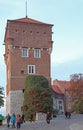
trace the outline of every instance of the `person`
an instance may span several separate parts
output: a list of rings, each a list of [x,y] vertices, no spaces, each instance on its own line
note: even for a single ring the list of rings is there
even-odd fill
[[[30,119],[31,123],[33,120],[33,114],[31,112]]]
[[[2,124],[3,119],[4,121],[4,116],[3,118],[2,114],[0,114],[0,127]]]
[[[22,119],[20,115],[18,114],[16,117],[17,128],[18,130],[21,126],[21,123]]]
[[[10,121],[11,117],[9,114],[9,112],[7,116],[6,115],[7,122],[7,126],[9,129],[10,125]]]
[[[46,119],[47,123],[50,124],[51,114],[50,112],[47,112]]]
[[[24,115],[23,113],[22,115],[21,119],[22,117],[22,122],[20,123],[24,123],[25,122]]]
[[[68,117],[68,112],[66,110],[65,115],[65,119],[69,118]]]
[[[68,119],[71,119],[71,114],[72,113],[68,112]]]
[[[12,128],[15,128],[15,125],[16,117],[14,113],[13,114],[11,117]]]

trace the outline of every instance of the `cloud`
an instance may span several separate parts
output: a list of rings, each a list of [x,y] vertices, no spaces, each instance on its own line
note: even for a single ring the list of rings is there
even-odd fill
[[[70,78],[70,74],[71,75],[75,73],[83,73],[83,67],[82,69],[83,63],[83,59],[82,61],[83,57],[80,57],[80,58],[73,60],[62,63],[54,64],[50,65],[52,66],[51,69],[51,74],[53,79],[67,80],[71,79]]]

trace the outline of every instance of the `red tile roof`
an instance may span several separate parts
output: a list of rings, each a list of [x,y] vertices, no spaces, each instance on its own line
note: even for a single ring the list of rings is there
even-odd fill
[[[66,88],[67,91],[70,87],[70,82],[68,81],[55,80],[53,82],[52,88],[55,92],[60,94],[64,94]],[[58,91],[57,92],[57,90],[58,90]]]
[[[31,23],[40,24],[51,25],[51,24],[44,23],[30,18],[25,17],[27,18],[23,18],[14,20],[9,20],[11,21],[18,22]]]
[[[59,94],[62,94],[62,92],[58,87],[57,85],[52,85],[52,89],[55,90],[53,91]]]
[[[68,81],[58,81],[58,82],[60,85],[61,86],[65,88],[66,89],[68,89],[70,86],[70,82]]]

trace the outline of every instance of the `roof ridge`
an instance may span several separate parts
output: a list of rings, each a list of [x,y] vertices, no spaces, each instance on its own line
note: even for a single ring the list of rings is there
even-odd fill
[[[39,24],[51,25],[53,24],[48,24],[34,19],[27,17],[23,17],[25,18],[21,18],[13,20],[9,20],[9,21],[20,22],[30,23]]]

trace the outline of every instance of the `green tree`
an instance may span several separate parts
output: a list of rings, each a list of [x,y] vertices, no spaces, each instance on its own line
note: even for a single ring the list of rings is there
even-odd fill
[[[4,91],[3,87],[0,86],[0,107],[3,106],[4,106]]]
[[[26,81],[24,95],[24,104],[23,102],[24,113],[25,115],[30,116],[31,113],[35,114],[37,112],[42,112],[47,113],[45,112],[49,111],[51,112],[53,108],[52,109],[53,105],[51,93],[51,86],[50,88],[48,80],[44,77],[43,76],[29,75],[28,77],[27,75]]]

